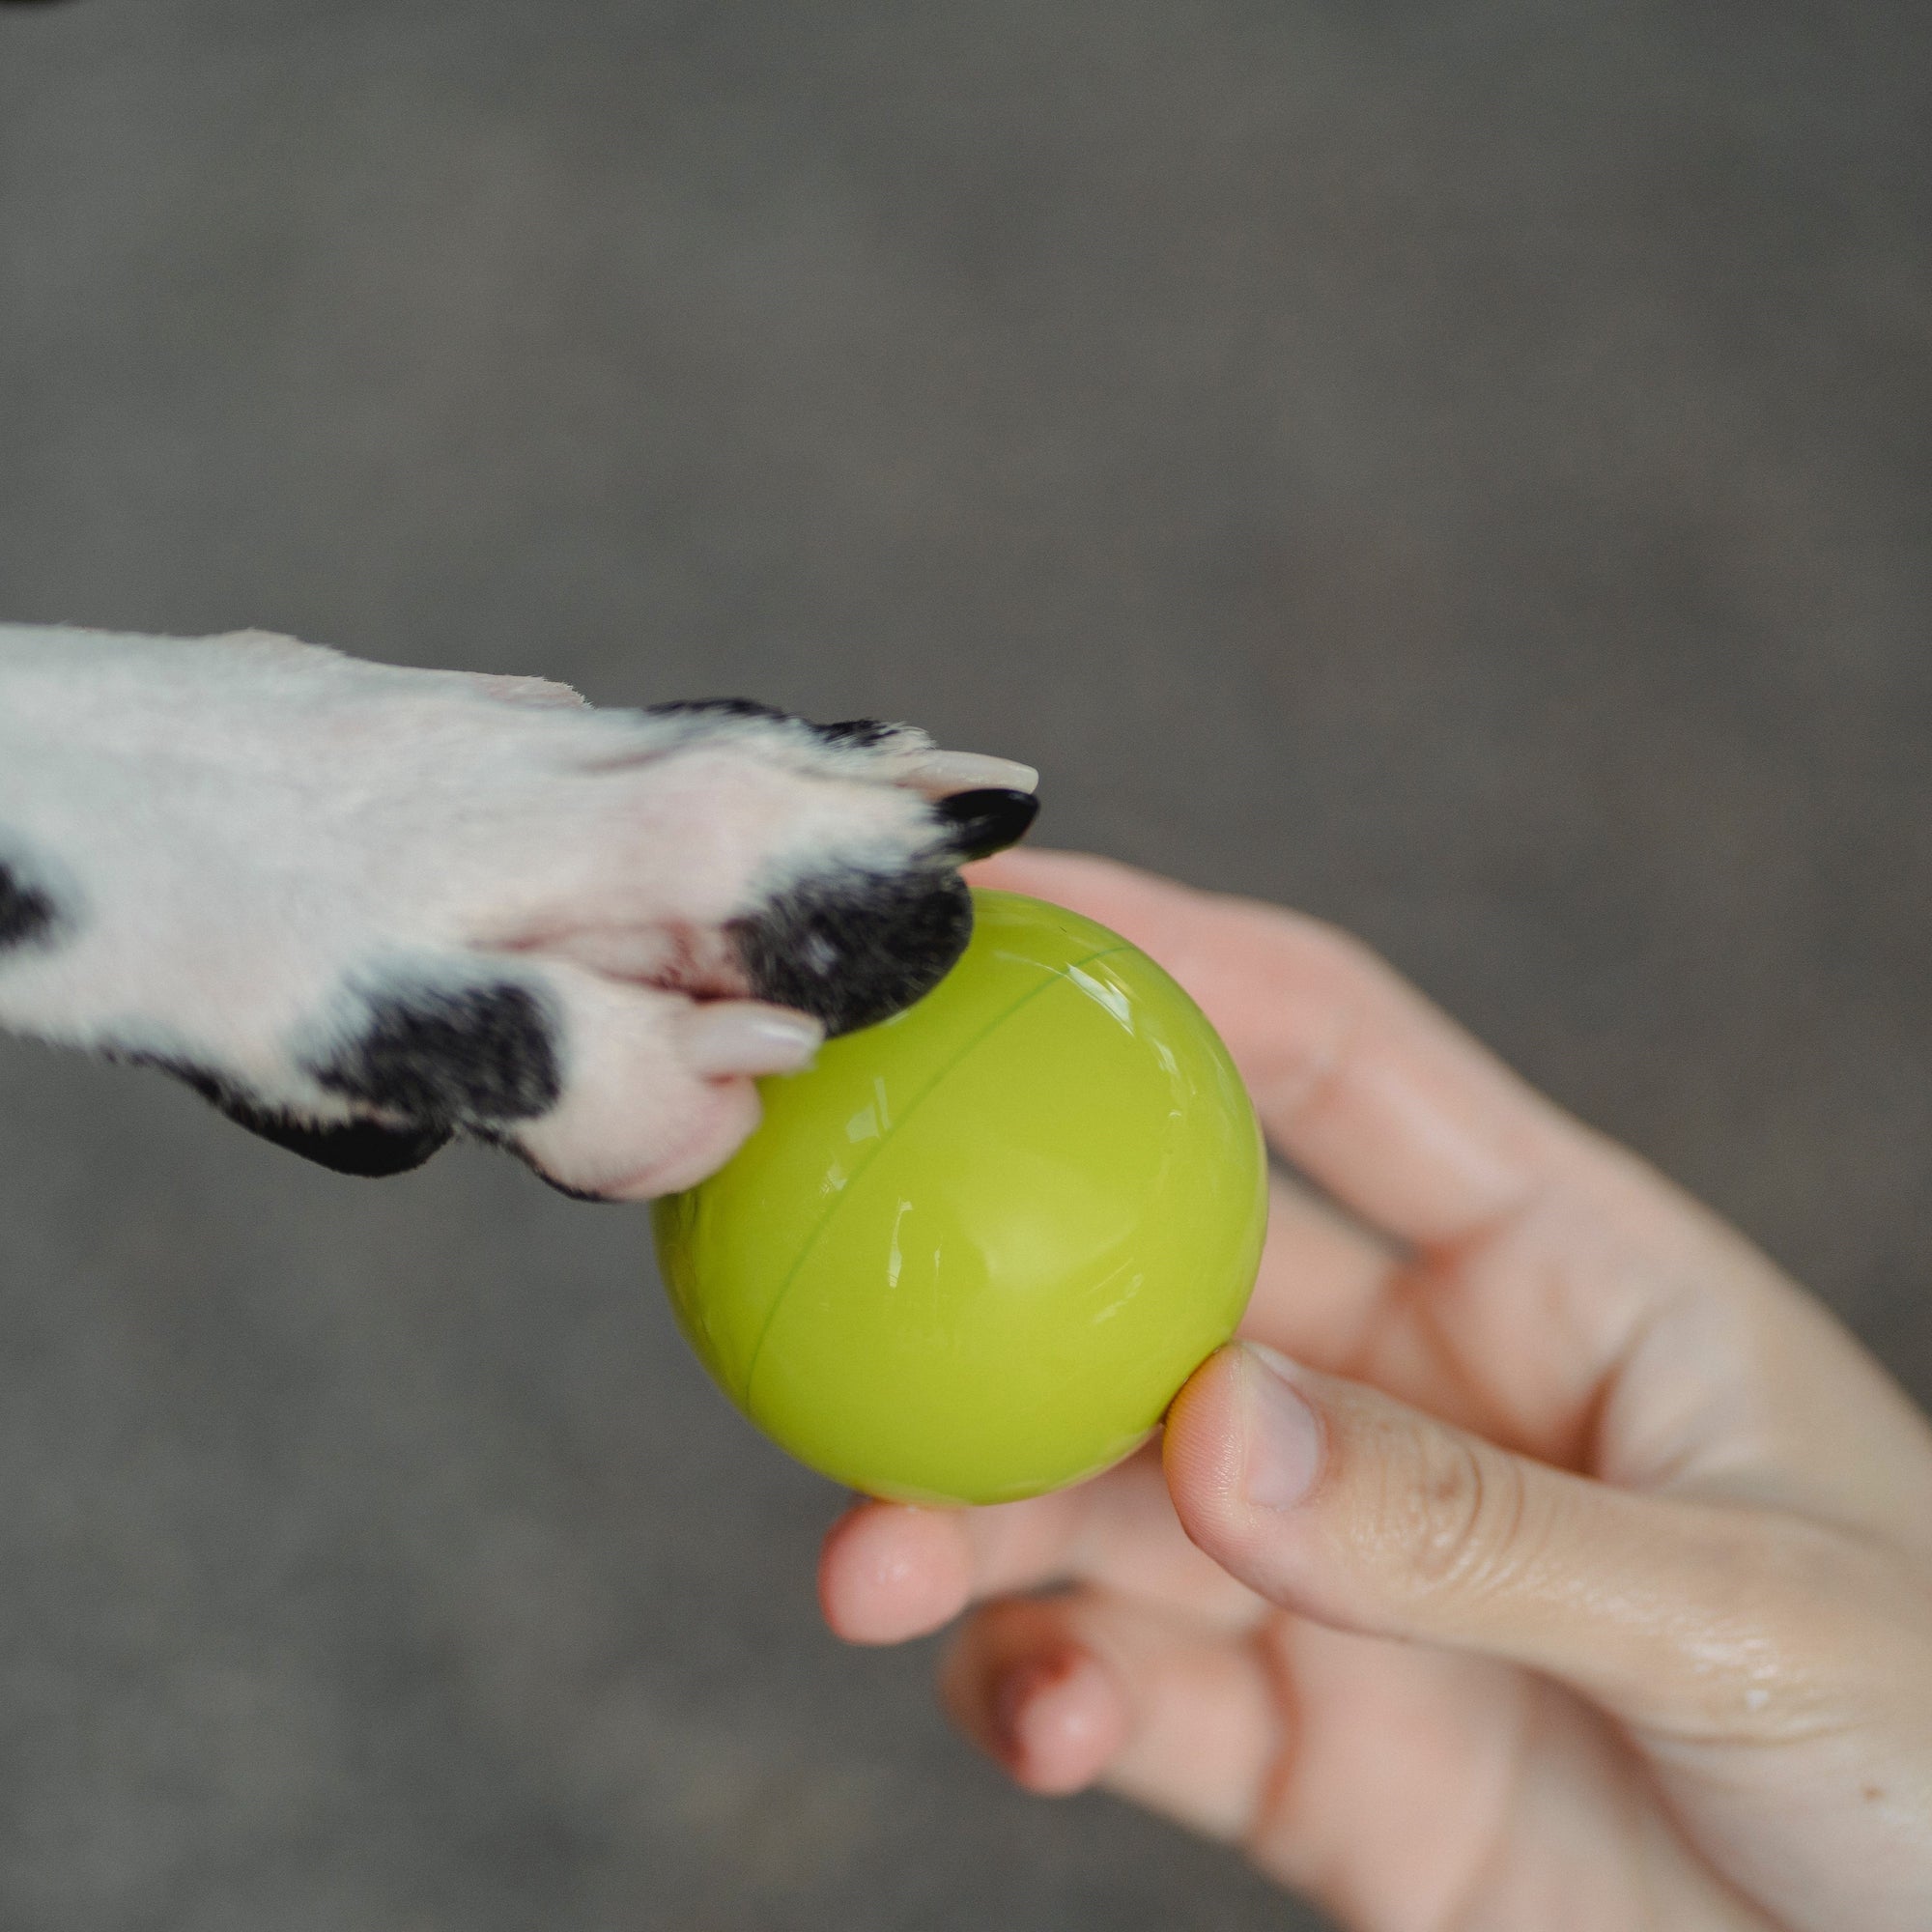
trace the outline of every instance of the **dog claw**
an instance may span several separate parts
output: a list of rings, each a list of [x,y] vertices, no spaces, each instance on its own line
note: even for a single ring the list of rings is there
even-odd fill
[[[948,827],[948,843],[962,861],[981,859],[1017,843],[1033,825],[1039,809],[1037,797],[1027,791],[993,788],[963,792],[936,801],[932,809]]]
[[[696,1007],[682,1024],[686,1065],[703,1079],[795,1072],[809,1064],[824,1037],[824,1025],[806,1014],[776,1006],[731,1001]]]
[[[1032,793],[1039,781],[1037,770],[1022,763],[988,754],[937,751],[915,753],[905,763],[905,781],[936,798],[957,793],[992,789]]]

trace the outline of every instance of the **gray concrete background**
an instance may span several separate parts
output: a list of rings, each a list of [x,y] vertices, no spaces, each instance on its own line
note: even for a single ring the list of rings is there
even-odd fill
[[[1919,4],[1660,4],[965,0],[944,7],[568,0],[93,0],[0,14],[0,611],[185,633],[261,623],[398,661],[548,672],[607,702],[744,691],[827,716],[884,712],[1044,768],[1047,837],[1317,909],[1362,931],[1548,1089],[1714,1200],[1833,1302],[1923,1400],[1932,1396],[1932,905],[1931,14]],[[846,1655],[815,1627],[810,1560],[837,1498],[740,1427],[683,1354],[648,1275],[642,1215],[572,1206],[480,1153],[381,1186],[331,1179],[242,1137],[159,1080],[7,1044],[0,1067],[0,1922],[40,1932],[682,1928],[1229,1928],[1315,1924],[1219,1854],[1102,1800],[1026,1803],[950,1740],[928,1701],[929,1653]]]

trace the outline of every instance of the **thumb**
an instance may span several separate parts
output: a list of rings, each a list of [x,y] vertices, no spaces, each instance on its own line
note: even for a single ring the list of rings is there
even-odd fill
[[[1237,1577],[1274,1604],[1335,1628],[1470,1650],[1536,1669],[1564,1682],[1631,1725],[1688,1739],[1785,1737],[1842,1711],[1855,1687],[1871,1683],[1874,1608],[1899,1600],[1899,1577],[1883,1574],[1884,1553],[1809,1520],[1619,1490],[1508,1452],[1358,1384],[1313,1373],[1246,1343],[1221,1350],[1189,1380],[1169,1414],[1163,1459],[1176,1509],[1191,1539]]]

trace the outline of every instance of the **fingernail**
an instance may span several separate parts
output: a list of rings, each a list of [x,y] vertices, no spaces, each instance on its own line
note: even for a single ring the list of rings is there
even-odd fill
[[[907,776],[912,782],[938,795],[992,788],[1031,793],[1037,786],[1038,772],[1023,763],[988,754],[934,751],[916,754],[908,763]]]
[[[1024,791],[995,788],[966,791],[936,801],[932,809],[947,828],[947,842],[961,860],[980,859],[1017,843],[1034,823],[1039,809],[1037,796]]]
[[[1288,1378],[1293,1365],[1269,1349],[1249,1343],[1243,1349],[1252,1365],[1246,1377],[1247,1411],[1239,1492],[1244,1502],[1260,1507],[1284,1511],[1302,1502],[1313,1485],[1321,1460],[1321,1428],[1315,1412]]]
[[[701,1078],[789,1073],[810,1064],[824,1037],[824,1028],[816,1019],[785,1009],[742,1002],[729,1002],[696,1007],[684,1021],[684,1057],[689,1067]]]

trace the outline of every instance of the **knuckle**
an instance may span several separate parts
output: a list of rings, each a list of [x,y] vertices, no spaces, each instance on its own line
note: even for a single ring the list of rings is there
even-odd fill
[[[1437,1609],[1483,1598],[1503,1586],[1520,1568],[1528,1505],[1523,1474],[1514,1459],[1458,1432],[1431,1427],[1401,1427],[1378,1458],[1378,1478],[1371,1501],[1371,1535],[1380,1563],[1411,1597],[1427,1601]]]
[[[1647,1728],[1686,1741],[1783,1745],[1817,1738],[1875,1720],[1895,1721],[1903,1690],[1926,1678],[1928,1660],[1924,1635],[1932,1606],[1923,1579],[1911,1577],[1893,1553],[1822,1523],[1756,1512],[1713,1511],[1700,1516],[1681,1568],[1656,1595],[1652,1615],[1625,1634],[1635,1641],[1625,1660],[1634,1669]]]
[[[1781,1740],[1840,1728],[1861,1710],[1895,1708],[1901,1686],[1915,1681],[1918,1672],[1901,1667],[1907,1651],[1919,1650],[1918,1672],[1924,1669],[1922,1634],[1932,1606],[1922,1583],[1903,1575],[1891,1554],[1816,1523],[1746,1518],[1712,1539],[1713,1613],[1686,1638],[1681,1651],[1693,1714],[1704,1725],[1732,1734]]]
[[[1300,911],[1269,907],[1261,910],[1268,930],[1287,948],[1299,980],[1324,994],[1337,1006],[1350,1006],[1366,994],[1381,992],[1397,980],[1392,968],[1376,949],[1355,933],[1325,919]]]

